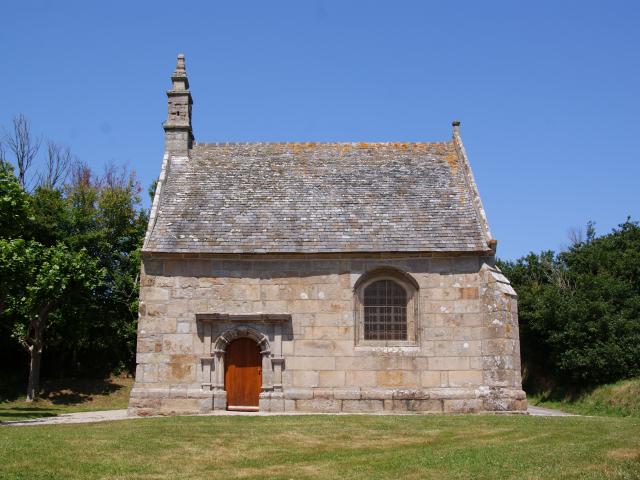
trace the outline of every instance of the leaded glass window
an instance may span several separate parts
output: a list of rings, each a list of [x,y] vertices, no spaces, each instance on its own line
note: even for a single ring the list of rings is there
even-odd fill
[[[407,340],[407,292],[402,286],[392,280],[385,279],[373,282],[364,289],[364,340]]]

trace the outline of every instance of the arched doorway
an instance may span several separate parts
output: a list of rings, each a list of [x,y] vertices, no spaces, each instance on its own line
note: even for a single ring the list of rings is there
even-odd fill
[[[227,395],[227,406],[229,410],[252,411],[258,411],[259,399],[262,382],[262,358],[259,346],[255,341],[249,338],[244,337],[235,339],[228,345],[225,355],[225,377],[224,382]]]

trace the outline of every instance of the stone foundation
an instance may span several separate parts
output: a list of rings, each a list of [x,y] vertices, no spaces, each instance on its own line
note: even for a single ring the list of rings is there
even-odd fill
[[[293,388],[284,392],[263,392],[260,397],[260,411],[271,412],[372,413],[524,413],[527,408],[526,396],[522,390],[499,388],[484,388],[472,389],[468,388],[414,389],[364,389],[356,388],[334,389],[315,389]],[[206,392],[199,389],[185,389],[157,388],[155,389],[136,389],[132,391],[129,411],[129,415],[154,415],[197,414],[226,409],[226,397],[224,393],[216,397],[212,391]]]

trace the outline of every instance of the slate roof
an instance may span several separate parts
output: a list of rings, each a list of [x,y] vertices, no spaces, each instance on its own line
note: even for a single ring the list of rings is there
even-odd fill
[[[171,157],[152,218],[144,252],[229,253],[397,252],[455,252],[488,251],[487,239],[469,175],[452,141],[432,143],[265,143],[195,145],[186,157]]]

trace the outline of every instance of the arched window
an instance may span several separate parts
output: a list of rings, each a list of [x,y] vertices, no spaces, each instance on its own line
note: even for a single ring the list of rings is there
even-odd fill
[[[368,285],[364,290],[364,340],[407,340],[407,293],[403,287],[392,279],[377,280]]]
[[[394,268],[386,267],[369,271],[360,277],[354,286],[356,341],[357,345],[368,346],[412,346],[418,344],[418,284],[411,276]]]

